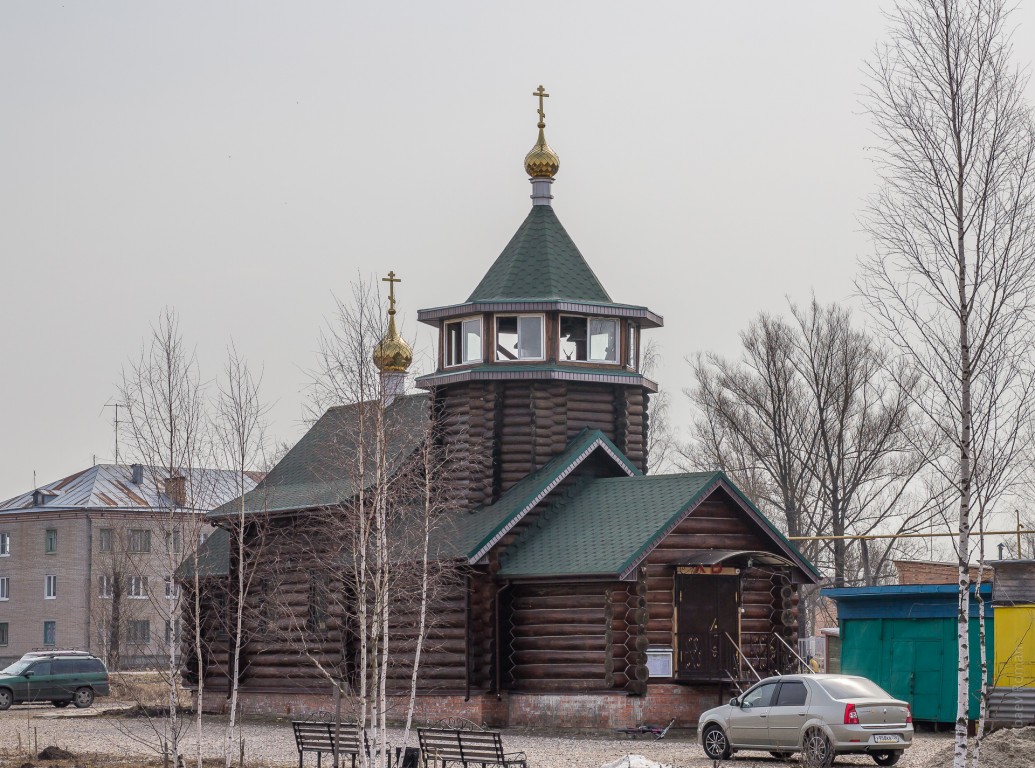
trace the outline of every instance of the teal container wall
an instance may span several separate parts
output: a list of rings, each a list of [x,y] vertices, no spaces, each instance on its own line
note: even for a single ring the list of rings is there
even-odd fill
[[[875,619],[845,619],[840,622],[842,649],[841,671],[845,674],[856,674],[872,679],[895,697],[909,702],[914,720],[953,723],[956,717],[956,674],[958,663],[955,619],[945,618],[899,619]],[[969,717],[976,720],[980,713],[980,682],[979,623],[975,617],[970,622],[970,698]],[[986,618],[986,645],[988,656],[988,676],[991,685],[994,642],[992,618]]]

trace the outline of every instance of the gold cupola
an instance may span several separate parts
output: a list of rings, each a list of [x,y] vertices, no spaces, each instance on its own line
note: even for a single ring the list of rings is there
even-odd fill
[[[381,278],[390,285],[389,294],[388,327],[385,337],[375,346],[372,357],[374,364],[383,374],[405,374],[412,363],[413,355],[411,347],[402,339],[397,330],[394,317],[396,313],[395,305],[394,284],[402,280],[395,277],[394,271],[390,271],[387,278]]]
[[[543,99],[549,95],[541,84],[533,95],[539,98],[539,107],[538,111],[539,119],[538,125],[539,133],[537,142],[525,157],[525,170],[532,179],[553,179],[559,169],[559,157],[546,141],[544,132],[545,126],[545,114],[543,106]]]

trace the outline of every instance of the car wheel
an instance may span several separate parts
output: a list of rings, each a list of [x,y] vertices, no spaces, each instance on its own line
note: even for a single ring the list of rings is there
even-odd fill
[[[803,740],[803,763],[810,768],[829,768],[832,764],[835,756],[830,740],[821,728],[811,728],[805,732]]]
[[[870,753],[877,766],[891,766],[897,763],[902,754],[900,750],[889,750]]]
[[[710,759],[714,760],[727,759],[731,754],[731,749],[725,733],[718,725],[713,724],[706,727],[702,736],[702,742],[704,750]]]
[[[53,705],[58,708],[64,708],[68,706],[70,702],[66,700],[60,701],[52,701]]]
[[[13,702],[13,697],[12,692],[8,689],[0,688],[0,711],[9,709]]]
[[[781,760],[787,760],[792,756],[793,752],[775,751],[770,751],[770,754],[774,757]]]
[[[76,690],[74,696],[74,703],[77,708],[85,708],[90,706],[94,700],[94,693],[92,689],[87,687],[83,687]]]

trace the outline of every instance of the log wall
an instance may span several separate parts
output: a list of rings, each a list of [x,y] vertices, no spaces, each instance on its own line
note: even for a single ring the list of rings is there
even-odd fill
[[[476,381],[442,387],[436,393],[436,403],[443,420],[442,434],[444,441],[455,448],[456,499],[463,508],[472,509],[491,503],[517,482],[563,451],[568,442],[584,428],[601,430],[641,471],[647,468],[648,391],[640,387],[574,382],[545,382],[527,381],[481,382]]]

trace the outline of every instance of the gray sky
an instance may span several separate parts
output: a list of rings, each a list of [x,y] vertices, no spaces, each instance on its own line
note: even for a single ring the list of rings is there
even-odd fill
[[[876,182],[866,154],[868,123],[859,106],[864,62],[885,26],[877,2],[484,3],[65,2],[13,1],[0,4],[0,187],[3,299],[0,303],[0,500],[49,481],[113,456],[112,412],[101,408],[115,393],[121,370],[164,305],[175,307],[207,377],[216,376],[230,338],[253,365],[263,365],[276,438],[294,443],[303,429],[301,401],[320,327],[355,276],[397,270],[404,332],[429,346],[431,335],[415,326],[415,309],[463,301],[527,214],[530,190],[521,162],[535,139],[535,86],[547,86],[548,139],[563,161],[553,191],[557,213],[615,301],[647,305],[664,316],[662,386],[677,391],[691,382],[684,356],[708,349],[735,354],[739,329],[760,309],[781,311],[787,299],[849,300],[857,258],[868,249],[856,216]],[[1029,4],[1017,13],[1019,56],[1035,50],[1035,14]],[[677,394],[675,418],[684,422],[690,410]]]

